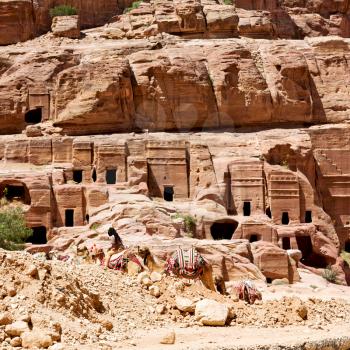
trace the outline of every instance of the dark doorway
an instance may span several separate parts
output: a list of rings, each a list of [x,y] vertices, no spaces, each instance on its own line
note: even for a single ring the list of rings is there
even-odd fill
[[[109,184],[116,184],[116,169],[107,169],[106,172],[106,183]]]
[[[33,234],[27,240],[27,242],[29,242],[33,244],[46,244],[47,242],[47,235],[46,237],[47,232],[46,227],[42,226],[38,227],[33,227],[32,230]]]
[[[350,253],[350,240],[347,240],[345,243],[345,248],[344,249],[345,251]]]
[[[25,189],[23,185],[7,185],[4,190],[4,193],[7,200],[11,201],[16,200],[14,201],[19,201],[26,204],[30,204],[31,203],[26,203],[26,198]]]
[[[273,283],[272,282],[272,278],[266,277],[266,282],[269,284]]]
[[[37,108],[26,112],[25,117],[25,122],[29,124],[36,124],[41,122],[42,120],[42,108],[40,107]]]
[[[291,237],[283,237],[282,240],[282,248],[285,250],[291,249],[290,238]]]
[[[312,221],[312,211],[306,211],[305,214],[305,223],[311,223]]]
[[[73,170],[73,178],[74,182],[79,183],[81,183],[83,178],[83,171],[81,170]]]
[[[266,210],[266,215],[270,218],[272,218],[271,210],[270,207],[267,207]]]
[[[260,237],[258,235],[254,234],[252,234],[249,239],[249,242],[252,243],[260,240]]]
[[[91,175],[93,182],[96,182],[97,178],[96,170],[95,167],[92,171],[92,175]]]
[[[66,209],[65,212],[65,226],[68,227],[73,227],[74,225],[74,210],[72,209]]]
[[[11,184],[3,183],[0,186],[0,195],[1,197],[5,197],[8,201],[19,201],[25,204],[30,204],[31,202],[29,192],[26,186],[20,182],[15,181],[10,183]]]
[[[246,216],[250,216],[251,214],[251,202],[247,201],[245,201],[243,205],[243,215]]]
[[[296,236],[296,240],[297,242],[298,248],[302,253],[302,258],[301,260],[302,262],[308,259],[312,253],[312,242],[310,236]]]
[[[8,185],[7,187],[6,185],[5,197],[9,200],[15,200],[13,199],[19,200],[23,202],[25,201],[25,193],[24,186],[18,185]]]
[[[89,214],[86,214],[85,218],[86,224],[89,224]]]
[[[288,212],[283,212],[282,215],[282,220],[281,220],[283,225],[288,225],[289,223],[289,216]]]
[[[164,200],[167,201],[173,201],[174,194],[174,190],[172,186],[164,186]]]
[[[227,239],[229,240],[232,239],[233,234],[235,231],[238,225],[236,222],[217,222],[213,223],[210,230],[211,230],[211,234],[214,240],[218,240]]]

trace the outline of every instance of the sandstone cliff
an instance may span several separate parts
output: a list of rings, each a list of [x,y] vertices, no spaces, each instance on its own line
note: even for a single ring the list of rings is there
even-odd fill
[[[24,206],[27,223],[34,231],[29,251],[67,250],[71,245],[82,251],[93,242],[105,244],[105,232],[110,224],[117,227],[122,237],[133,246],[142,242],[153,247],[160,255],[174,249],[174,244],[195,244],[211,260],[218,278],[226,282],[243,277],[270,279],[285,277],[291,282],[298,280],[297,263],[321,269],[332,263],[342,272],[341,284],[346,282],[345,265],[338,256],[342,249],[350,251],[350,187],[349,148],[350,74],[349,3],[345,1],[240,1],[230,4],[208,0],[145,1],[120,14],[131,3],[115,1],[68,2],[79,9],[79,17],[65,19],[54,33],[46,33],[51,24],[47,11],[61,2],[44,0],[32,3],[25,1],[0,2],[1,44],[12,44],[0,47],[0,196]]]

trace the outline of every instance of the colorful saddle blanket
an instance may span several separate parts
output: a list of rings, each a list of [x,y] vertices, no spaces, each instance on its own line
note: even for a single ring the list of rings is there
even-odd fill
[[[123,251],[112,255],[110,259],[108,267],[111,269],[115,270],[122,271],[126,270],[128,262],[132,261],[136,264],[142,269],[142,265],[138,259],[134,254],[130,253],[126,250]],[[101,265],[104,265],[104,257],[101,261]]]
[[[195,279],[199,277],[203,272],[203,268],[205,264],[205,261],[201,255],[193,247],[187,251],[182,250],[184,249],[179,248],[166,262],[165,270],[167,274],[173,274],[180,277],[191,279]]]
[[[257,289],[251,280],[243,280],[238,282],[234,284],[234,289],[237,295],[240,300],[243,300],[250,304],[254,304],[255,300],[259,300],[263,299],[261,294]]]

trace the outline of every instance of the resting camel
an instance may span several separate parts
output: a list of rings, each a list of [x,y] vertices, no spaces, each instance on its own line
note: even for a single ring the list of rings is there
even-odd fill
[[[213,275],[212,266],[197,252],[195,248],[192,248],[187,251],[185,251],[180,248],[167,259],[165,263],[162,264],[158,259],[151,254],[150,249],[146,247],[144,248],[138,248],[138,254],[143,260],[144,265],[151,271],[164,272],[168,275],[174,275],[179,278],[196,279],[200,279],[204,285],[204,286],[213,291],[216,291]]]
[[[129,249],[125,249],[118,252],[113,251],[109,252],[105,255],[103,249],[95,247],[97,245],[93,245],[90,249],[90,254],[92,261],[96,263],[98,262],[100,265],[110,269],[117,270],[130,273],[138,273],[144,270],[144,267],[136,255]]]

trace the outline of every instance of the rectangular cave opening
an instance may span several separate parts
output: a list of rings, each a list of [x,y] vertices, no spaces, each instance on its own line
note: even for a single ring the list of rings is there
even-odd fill
[[[32,227],[32,234],[27,240],[27,242],[34,244],[46,244],[47,242],[47,232],[46,227],[42,226],[38,226],[40,227]]]
[[[165,201],[173,201],[174,197],[174,190],[173,186],[164,186],[164,190],[163,197]]]
[[[30,110],[25,113],[25,122],[28,124],[34,124],[41,123],[42,119],[42,107],[37,107],[37,108]]]
[[[250,234],[249,242],[251,243],[256,242],[260,240],[260,236],[256,234],[252,234],[251,236]]]
[[[312,221],[312,211],[308,210],[306,211],[305,212],[305,223],[311,223]]]
[[[350,240],[348,240],[345,242],[345,246],[344,250],[349,253],[350,253]]]
[[[288,212],[283,212],[282,215],[281,222],[282,220],[282,225],[288,225],[289,223],[289,216]]]
[[[291,237],[283,237],[282,240],[282,247],[284,250],[288,250],[291,249],[290,238]]]
[[[81,183],[83,179],[83,171],[81,170],[73,170],[73,181],[76,183]]]
[[[251,202],[249,201],[244,201],[243,208],[243,215],[246,216],[250,216],[251,214]]]
[[[116,184],[116,174],[117,170],[115,169],[107,169],[106,172],[106,177],[105,175],[106,183],[109,184]]]
[[[74,225],[74,209],[66,209],[65,212],[65,226],[68,227],[73,227]]]
[[[312,253],[313,252],[312,245],[311,237],[309,236],[296,236],[296,239],[298,247],[302,254],[302,259],[307,259]]]

